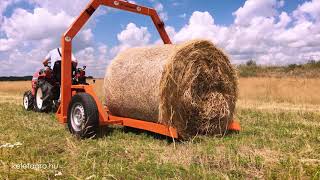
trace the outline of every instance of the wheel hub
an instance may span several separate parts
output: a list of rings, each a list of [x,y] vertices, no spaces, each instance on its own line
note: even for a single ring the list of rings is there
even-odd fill
[[[42,109],[43,104],[43,100],[42,97],[43,99],[43,94],[41,88],[38,88],[36,94],[36,104],[38,108],[38,109]]]
[[[76,131],[80,131],[84,121],[85,115],[84,109],[82,105],[80,104],[75,104],[73,108],[71,114],[71,123],[73,127]]]
[[[29,101],[28,96],[24,96],[24,102],[23,100],[25,109],[28,109],[29,103]]]

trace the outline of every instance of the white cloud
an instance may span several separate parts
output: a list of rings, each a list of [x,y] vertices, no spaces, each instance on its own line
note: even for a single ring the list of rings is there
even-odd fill
[[[297,8],[293,13],[295,17],[299,19],[303,18],[304,19],[309,17],[307,16],[309,16],[314,19],[318,21],[320,20],[320,1],[318,0],[313,0],[304,3]]]
[[[171,26],[166,26],[165,29],[169,37],[174,37],[176,34],[175,28]]]
[[[170,26],[166,26],[165,29],[170,39],[173,40],[172,38],[176,35],[176,32],[174,27]],[[153,44],[158,44],[156,45],[163,44],[164,43],[162,39],[160,38],[156,40]]]
[[[236,11],[232,14],[235,16],[235,24],[242,25],[248,25],[253,18],[258,17],[272,17],[277,14],[276,7],[283,6],[284,1],[270,0],[247,0],[244,5],[245,6],[241,7]]]
[[[168,16],[167,12],[160,12],[159,15],[162,21],[167,21],[168,20]]]
[[[185,13],[181,14],[177,17],[179,17],[185,19],[187,15],[188,14]]]
[[[136,1],[130,0],[129,1],[129,3],[136,4],[137,4]]]
[[[282,12],[279,17],[280,19],[278,23],[275,25],[278,27],[283,27],[283,28],[287,27],[287,26],[292,20],[292,19],[286,12]]]
[[[167,21],[168,19],[168,13],[164,11],[164,7],[162,3],[158,2],[154,5],[155,10],[156,10],[160,17],[163,21]]]
[[[2,65],[0,76],[5,75],[30,75],[36,70],[42,66],[41,62],[49,50],[60,46],[60,39],[63,33],[73,21],[75,17],[79,15],[89,1],[77,0],[70,1],[60,0],[55,1],[47,0],[2,0],[0,4],[0,62]],[[93,45],[94,36],[91,28],[94,26],[94,23],[90,23],[86,27],[80,31],[73,41],[73,51],[76,55],[80,65],[87,65],[89,73],[92,75],[102,74],[100,73],[104,71],[97,64],[106,64],[110,58],[108,56],[109,53],[107,48],[104,44],[98,43],[98,45]],[[8,7],[12,6],[19,1],[23,1],[33,6],[32,10],[27,10],[20,8],[15,8],[11,15],[3,18],[3,14]],[[106,10],[102,11],[98,11],[97,16],[105,14]],[[23,64],[23,66],[17,66],[17,64]]]
[[[41,62],[48,51],[59,46],[60,46],[60,39],[63,33],[73,21],[74,17],[71,15],[61,10],[56,12],[47,8],[39,7],[35,7],[31,12],[20,8],[15,9],[10,17],[4,17],[0,29],[2,36],[0,39],[0,61],[6,68],[1,69],[1,75],[9,74],[14,75],[14,74],[21,75],[31,75],[35,71],[34,67],[41,68]],[[85,28],[75,38],[73,42],[73,47],[74,53],[91,45],[93,40],[93,34],[91,28]],[[14,64],[24,64],[24,66],[13,66]],[[12,70],[13,68],[18,72],[16,73]]]
[[[7,39],[3,38],[4,39],[0,39],[0,52],[3,51],[7,51],[11,49],[17,44],[17,42],[10,38]]]
[[[105,69],[110,61],[108,61],[110,58],[108,50],[108,47],[104,44],[100,44],[96,47],[94,47],[90,46],[83,49],[76,53],[75,56],[80,60],[79,62],[79,66],[87,65],[87,74],[92,75],[96,77],[104,77]]]
[[[189,19],[189,23],[176,32],[172,37],[174,42],[180,42],[192,39],[200,38],[209,39],[229,53],[234,63],[244,62],[248,60],[253,59],[262,64],[284,64],[304,62],[312,57],[320,59],[320,22],[317,15],[320,11],[319,1],[305,2],[300,6],[290,15],[285,12],[279,13],[279,7],[283,6],[284,1],[266,0],[247,0],[244,5],[234,12],[235,18],[234,24],[227,26],[220,26],[215,24],[214,19],[210,13],[195,11]],[[313,17],[311,19],[306,17]]]
[[[9,6],[14,4],[15,3],[19,2],[20,1],[22,0],[1,0],[0,7],[0,26],[2,26],[3,16],[4,13]]]
[[[9,51],[13,52],[15,49],[22,53],[24,52],[26,54],[33,49],[37,49],[39,50],[38,54],[41,54],[41,52],[46,51],[57,46],[59,43],[61,35],[68,25],[72,21],[72,17],[62,12],[56,14],[52,14],[47,10],[43,8],[35,8],[33,12],[29,12],[23,9],[17,8],[13,13],[11,17],[5,17],[2,25],[0,29],[6,37],[1,39],[0,40],[0,51]],[[39,59],[41,57],[35,56]],[[31,60],[35,60],[33,57]]]
[[[10,1],[8,0],[3,0],[0,4],[0,26],[2,23],[3,16],[2,15],[3,13],[6,9],[10,3]]]
[[[41,7],[47,9],[49,12],[54,14],[59,13],[62,11],[72,16],[76,16],[80,14],[80,13],[86,6],[89,2],[90,1],[82,0],[25,0],[32,4],[34,4],[38,7]]]
[[[56,14],[51,14],[47,9],[41,8],[35,8],[33,14],[23,9],[16,9],[13,14],[10,18],[5,18],[1,30],[5,32],[6,36],[9,38],[13,38],[17,40],[39,40],[48,37],[48,35],[54,36],[61,35],[63,30],[71,23],[73,18],[63,12]]]
[[[5,34],[6,38],[0,39],[0,51],[7,51],[19,47],[23,47],[24,44],[30,45],[39,46],[44,50],[50,50],[47,48],[53,48],[59,45],[61,37],[63,33],[72,22],[74,18],[64,12],[60,12],[56,14],[50,13],[47,9],[43,8],[35,8],[33,12],[29,12],[23,9],[17,8],[13,13],[11,17],[5,17],[3,23],[0,30]],[[78,49],[84,46],[89,44],[93,37],[91,29],[85,29],[80,32],[78,36],[75,40],[75,49]]]
[[[90,47],[87,47],[83,49],[78,52],[77,52],[76,56],[78,59],[82,59],[86,61],[86,63],[94,63],[95,55],[95,51],[94,47],[88,46]]]
[[[82,32],[82,34],[84,38],[84,40],[88,42],[89,41],[93,38],[93,34],[91,29],[84,29]]]
[[[225,38],[226,34],[225,35],[226,28],[220,27],[214,24],[214,20],[212,16],[207,12],[203,12],[195,11],[192,15],[189,20],[189,23],[186,25],[181,29],[172,37],[174,42],[181,42],[190,39],[202,38],[214,41],[215,42],[220,41],[218,42],[223,42]]]
[[[137,27],[134,23],[130,23],[125,27],[127,28],[118,34],[117,35],[117,39],[119,40],[120,44],[112,49],[111,51],[113,55],[114,55],[120,51],[121,51],[128,48],[136,46],[140,46],[147,45],[150,41],[151,34],[149,32],[147,28],[148,27]]]
[[[12,3],[12,1],[10,0],[2,0],[2,2],[0,4],[0,12],[1,16],[2,14],[8,6],[8,5]]]
[[[317,6],[319,1],[306,2],[299,6],[293,13],[279,12],[280,7],[284,6],[284,1],[268,0],[256,0],[258,1],[249,0],[241,7],[233,13],[235,17],[234,23],[228,26],[221,26],[216,24],[212,15],[208,12],[203,12],[197,11],[193,12],[187,24],[177,31],[172,26],[167,26],[166,29],[173,42],[178,43],[188,40],[200,38],[210,40],[226,51],[230,56],[234,63],[240,63],[252,59],[256,60],[259,64],[286,64],[303,62],[312,58],[316,58],[320,59],[320,22],[317,18],[317,12],[320,12],[320,7]],[[159,38],[154,44],[162,44]],[[311,16],[313,19],[306,18]]]

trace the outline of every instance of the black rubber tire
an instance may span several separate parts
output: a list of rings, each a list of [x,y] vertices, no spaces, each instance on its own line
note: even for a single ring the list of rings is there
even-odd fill
[[[33,109],[33,96],[31,91],[29,90],[30,91],[26,91],[23,96],[23,106],[25,110],[29,111]],[[28,103],[27,108],[24,103],[25,103],[24,100],[25,102],[25,98],[28,98]]]
[[[52,107],[52,94],[51,89],[52,91],[52,85],[47,82],[48,81],[43,80],[39,80],[37,84],[37,86],[35,90],[34,103],[34,108],[36,112],[50,112]],[[38,89],[41,89],[43,96],[49,96],[43,102],[41,109],[37,107],[37,93]]]
[[[95,101],[92,96],[86,93],[77,93],[77,94],[73,96],[70,103],[68,108],[67,121],[69,131],[77,137],[82,139],[85,138],[95,138],[97,134],[99,125],[99,118],[98,109]],[[77,105],[81,105],[83,107],[84,111],[84,120],[81,124],[81,126],[79,130],[75,129],[72,125],[72,115],[71,115],[74,109]]]

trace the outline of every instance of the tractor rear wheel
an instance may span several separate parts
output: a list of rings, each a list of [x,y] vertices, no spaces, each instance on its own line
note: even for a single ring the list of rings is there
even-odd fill
[[[33,97],[31,91],[29,90],[30,91],[26,91],[23,96],[23,103],[24,109],[28,111],[31,110],[32,110],[33,106]]]
[[[86,93],[77,93],[77,94],[73,96],[69,105],[67,117],[68,128],[70,132],[79,138],[95,138],[98,130],[99,122],[99,118],[98,109],[96,103],[93,98],[93,97]]]
[[[48,112],[51,110],[52,104],[52,95],[51,88],[52,90],[52,85],[48,83],[48,82],[40,79],[35,90],[34,107],[37,112]]]

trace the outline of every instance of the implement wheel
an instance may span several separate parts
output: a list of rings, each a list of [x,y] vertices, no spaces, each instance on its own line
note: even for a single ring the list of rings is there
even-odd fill
[[[99,118],[98,109],[96,103],[93,98],[93,97],[86,93],[77,93],[77,94],[73,96],[69,105],[67,117],[67,122],[69,131],[73,134],[79,138],[92,138],[96,136],[99,124]]]

